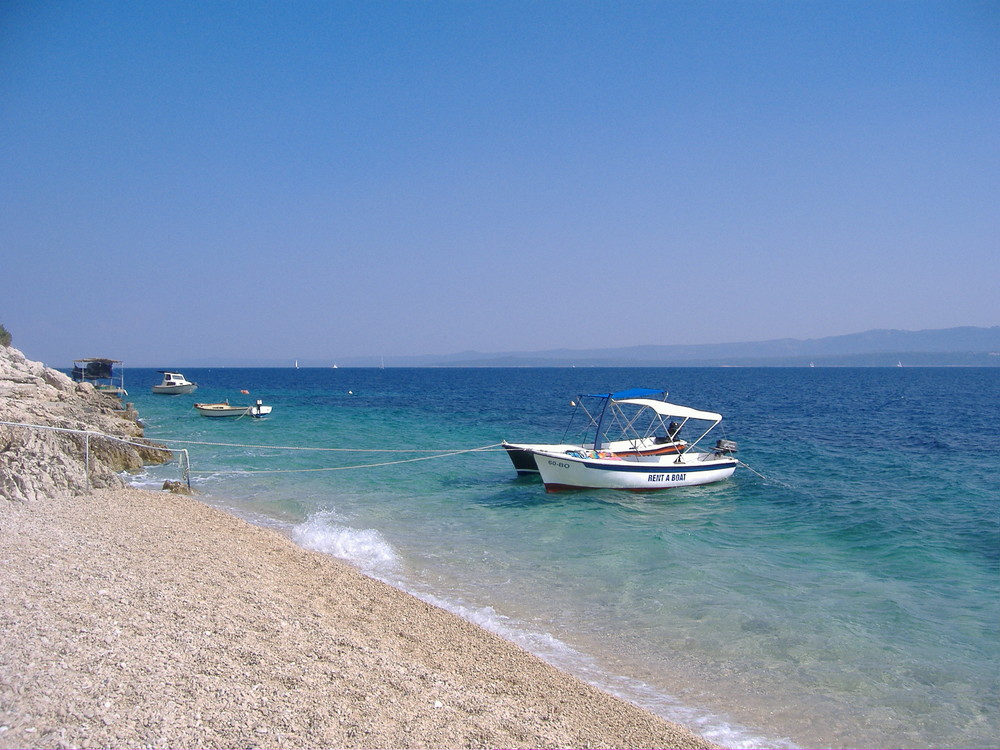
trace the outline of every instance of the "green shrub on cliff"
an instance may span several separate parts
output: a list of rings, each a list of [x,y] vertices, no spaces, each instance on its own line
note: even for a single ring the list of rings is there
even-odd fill
[[[11,346],[12,340],[12,336],[2,324],[0,324],[0,345],[7,347]]]

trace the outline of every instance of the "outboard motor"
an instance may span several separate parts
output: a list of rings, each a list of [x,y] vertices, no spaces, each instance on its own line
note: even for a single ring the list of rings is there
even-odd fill
[[[719,439],[715,446],[715,453],[718,455],[730,455],[738,451],[738,446],[736,442],[728,439]]]

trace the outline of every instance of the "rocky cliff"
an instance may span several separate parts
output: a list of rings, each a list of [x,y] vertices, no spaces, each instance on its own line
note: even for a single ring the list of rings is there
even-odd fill
[[[121,487],[125,485],[120,472],[139,469],[142,465],[169,461],[170,453],[157,447],[144,448],[93,436],[89,440],[89,472],[85,466],[86,440],[84,435],[0,424],[0,500],[29,501],[66,492],[80,494],[92,488]],[[118,397],[97,391],[92,385],[76,383],[63,373],[27,359],[16,348],[0,346],[0,422],[38,425],[95,432],[130,440],[142,437],[143,432],[134,412],[125,410]]]

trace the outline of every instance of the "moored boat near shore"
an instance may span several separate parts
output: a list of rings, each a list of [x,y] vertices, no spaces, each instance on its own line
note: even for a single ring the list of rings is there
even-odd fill
[[[238,417],[247,416],[258,418],[271,414],[272,406],[265,405],[258,399],[255,404],[247,406],[237,405],[230,405],[228,401],[216,403],[197,403],[193,406],[202,416],[211,417]]]
[[[604,430],[599,426],[593,448],[582,447],[559,451],[535,450],[535,459],[547,492],[571,489],[600,488],[644,491],[707,484],[731,477],[739,461],[731,455],[738,449],[734,441],[719,439],[713,450],[696,449],[697,444],[723,420],[721,415],[652,399],[634,398],[616,401],[611,405],[616,412],[611,418],[617,420],[629,431],[635,431],[641,423],[646,434],[663,428],[673,441],[681,442],[677,435],[691,422],[709,425],[691,443],[685,443],[674,455],[612,452],[602,440]],[[643,439],[636,431],[636,440]]]
[[[615,404],[626,399],[659,397],[665,398],[668,391],[661,389],[635,388],[610,393],[581,394],[570,404],[584,415],[585,422],[575,433],[580,439],[576,442],[565,441],[557,444],[533,443],[513,443],[503,440],[502,445],[519,475],[537,475],[539,471],[535,454],[542,452],[552,452],[561,453],[592,446],[601,427],[601,418],[622,416],[616,409]],[[637,435],[617,419],[605,419],[603,431],[616,430],[617,434],[611,440],[605,435],[603,450],[620,457],[640,455],[653,456],[679,453],[686,444],[683,440],[675,439],[677,429],[672,435],[667,424],[659,434]]]

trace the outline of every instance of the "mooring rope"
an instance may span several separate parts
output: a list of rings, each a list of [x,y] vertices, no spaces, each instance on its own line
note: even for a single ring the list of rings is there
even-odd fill
[[[475,452],[483,452],[501,445],[500,443],[476,448],[456,450],[439,453],[432,455],[400,460],[358,465],[335,467],[328,467],[304,469],[264,469],[196,471],[190,473],[199,474],[269,474],[292,473],[321,472],[371,468],[429,460]]]
[[[199,441],[157,437],[156,442],[226,447],[299,451],[337,452],[378,453],[444,453],[448,454],[475,451],[484,451],[500,447],[502,443],[493,444],[476,448],[467,449],[451,448],[426,449],[412,448],[393,449],[381,448],[341,448],[255,444],[245,444]]]
[[[771,478],[759,472],[740,459],[736,459],[738,464],[742,466],[765,481],[774,483],[784,487],[791,489],[791,486],[783,482]]]
[[[297,451],[356,452],[428,453],[434,454],[415,458],[360,465],[303,469],[287,469],[231,470],[222,469],[197,471],[190,468],[190,458],[186,449],[173,449],[182,455],[185,481],[190,474],[248,474],[271,473],[293,473],[331,471],[370,468],[443,458],[467,453],[484,452],[500,447],[502,443],[464,449],[367,449],[284,446],[251,444],[222,443],[176,439],[156,439],[154,444],[147,443],[93,431],[16,422],[0,421],[0,426],[5,426],[29,428],[82,435],[89,441],[89,437],[99,437],[148,449],[166,451],[170,451],[159,443],[177,443],[208,446]],[[89,456],[84,463],[89,466]]]

